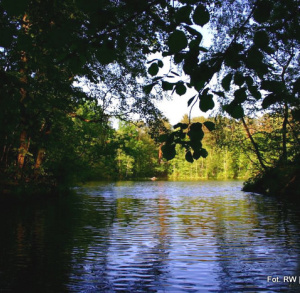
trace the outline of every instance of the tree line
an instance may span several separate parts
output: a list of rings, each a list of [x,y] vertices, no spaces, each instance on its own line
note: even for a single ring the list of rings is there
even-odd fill
[[[92,156],[103,154],[102,165],[103,173],[110,162],[110,153],[117,149],[118,163],[113,166],[118,172],[123,168],[127,177],[138,170],[143,174],[143,163],[135,164],[124,150],[108,143],[104,153],[104,140],[113,144],[130,145],[128,136],[114,133],[108,122],[113,117],[126,121],[134,120],[136,116],[146,124],[156,141],[160,140],[161,155],[173,166],[173,170],[184,169],[176,166],[177,155],[183,152],[186,162],[195,163],[193,175],[230,177],[234,168],[238,168],[241,149],[245,147],[250,160],[259,165],[258,183],[265,174],[270,183],[274,177],[278,181],[284,178],[283,186],[293,186],[299,182],[299,94],[300,90],[299,67],[299,4],[297,0],[198,1],[190,0],[169,1],[163,0],[144,1],[82,0],[47,1],[27,0],[0,0],[0,96],[0,153],[1,189],[7,189],[11,186],[40,185],[60,186],[71,180],[75,174],[85,173],[85,157],[93,165]],[[222,116],[242,126],[247,135],[247,144],[230,151],[220,144],[219,149],[204,146],[220,127],[225,134],[228,125],[211,119],[193,121],[189,118],[176,124],[170,131],[163,122],[165,118],[155,106],[155,100],[162,98],[166,92],[183,96],[189,93],[188,88],[195,93],[188,98],[187,108],[199,107],[200,113],[216,109],[220,105]],[[274,130],[266,131],[254,123],[267,116],[275,118]],[[202,26],[208,26],[214,35],[211,47],[203,47]],[[209,152],[213,158],[222,153],[223,168],[209,167]],[[150,55],[160,53],[162,58],[149,59]],[[272,184],[267,183],[261,191],[267,191]],[[138,146],[132,153],[137,156],[140,150]],[[122,141],[107,139],[115,135]],[[167,63],[173,64],[169,70],[165,71]],[[236,167],[228,167],[235,160]]]

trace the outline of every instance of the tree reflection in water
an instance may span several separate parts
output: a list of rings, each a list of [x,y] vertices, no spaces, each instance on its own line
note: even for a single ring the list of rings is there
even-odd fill
[[[296,284],[278,283],[267,282],[267,276],[299,276],[300,235],[299,213],[289,206],[274,199],[247,194],[240,191],[240,182],[156,182],[128,182],[107,184],[101,183],[91,184],[76,190],[76,195],[20,207],[12,206],[1,207],[0,220],[1,253],[0,266],[0,291],[15,292],[107,292],[119,291],[128,292],[196,292],[289,291],[293,287],[297,291]]]

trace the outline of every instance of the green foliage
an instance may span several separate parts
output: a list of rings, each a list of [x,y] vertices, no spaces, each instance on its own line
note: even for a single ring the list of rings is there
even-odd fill
[[[202,26],[209,22],[210,16],[208,11],[205,6],[204,6],[201,4],[199,4],[196,8],[193,15],[193,20],[195,24]]]
[[[188,87],[199,92],[188,100],[188,106],[192,106],[199,102],[200,111],[206,112],[215,108],[215,100],[208,87],[217,74],[221,79],[220,85],[211,91],[219,101],[226,113],[234,119],[244,119],[261,111],[281,115],[281,129],[277,129],[277,138],[270,139],[282,147],[280,162],[285,162],[297,152],[299,97],[299,23],[298,4],[297,0],[281,1],[260,0],[256,1],[176,1],[175,5],[169,1],[51,1],[14,1],[2,0],[0,4],[1,21],[0,26],[0,95],[0,125],[0,170],[3,175],[17,182],[51,178],[53,184],[75,180],[76,173],[87,173],[86,166],[91,165],[96,174],[105,177],[108,172],[105,166],[113,166],[115,156],[120,157],[113,173],[122,178],[146,173],[143,160],[153,158],[145,144],[153,146],[152,141],[145,138],[137,140],[132,129],[127,129],[132,136],[115,132],[109,125],[108,117],[116,116],[129,121],[132,115],[138,115],[160,134],[157,126],[162,117],[152,101],[161,96],[161,91],[172,91],[183,97]],[[210,121],[196,121],[192,123],[177,124],[177,128],[163,139],[162,151],[166,160],[176,159],[174,155],[183,151],[188,163],[207,157],[209,151],[216,152],[214,147],[203,149],[202,144],[208,132],[212,134],[218,130]],[[157,76],[164,64],[162,60],[156,59],[147,62],[147,57],[158,52],[174,61],[185,75],[184,79],[175,71]],[[204,48],[201,44],[203,37],[197,26],[203,26],[209,23],[215,29],[216,35],[210,48]],[[252,139],[252,146],[256,151],[264,153],[265,144],[259,143],[270,136],[266,134]],[[219,165],[211,163],[206,172],[207,176],[218,173]],[[79,83],[85,84],[88,90],[78,87]],[[156,98],[152,93],[154,86],[158,94]],[[175,82],[169,81],[176,76]]]
[[[157,74],[159,70],[159,67],[157,63],[152,63],[150,67],[148,69],[148,73],[152,76],[158,75]]]
[[[187,47],[188,43],[186,36],[184,32],[179,30],[176,30],[169,36],[168,40],[167,44],[168,44],[170,52],[172,53],[176,53],[182,50]]]

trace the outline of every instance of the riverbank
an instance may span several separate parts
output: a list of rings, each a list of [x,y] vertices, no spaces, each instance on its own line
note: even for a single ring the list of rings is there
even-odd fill
[[[264,172],[259,173],[255,176],[247,180],[244,184],[243,191],[259,193],[265,195],[269,195],[282,198],[287,198],[300,199],[300,166],[296,163],[291,163],[284,166],[279,166],[271,168]]]

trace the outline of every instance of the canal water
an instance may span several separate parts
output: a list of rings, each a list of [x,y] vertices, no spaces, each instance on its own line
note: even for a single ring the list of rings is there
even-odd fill
[[[92,183],[74,189],[74,195],[17,206],[12,204],[0,207],[0,292],[144,292],[300,292],[300,214],[297,205],[279,201],[273,198],[242,192],[240,181],[214,181],[184,182],[151,181],[143,182]]]

